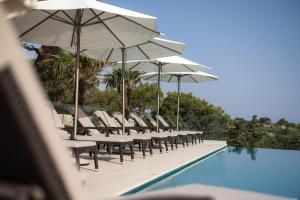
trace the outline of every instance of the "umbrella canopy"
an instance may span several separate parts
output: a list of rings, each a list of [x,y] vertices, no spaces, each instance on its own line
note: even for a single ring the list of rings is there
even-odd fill
[[[210,68],[200,64],[194,62],[179,56],[171,56],[167,57],[162,57],[153,59],[145,60],[134,60],[126,62],[128,69],[146,72],[195,72],[200,70],[203,71],[210,69]],[[118,63],[117,67],[120,67],[121,63]]]
[[[178,82],[178,78],[180,78],[181,82],[194,83],[200,83],[209,81],[218,80],[218,77],[205,72],[199,71],[197,72],[173,72],[161,73],[161,78],[160,76],[161,81],[166,82]],[[156,72],[149,72],[151,73],[147,73],[140,76],[142,79],[150,81],[157,81],[158,75],[158,73]]]
[[[68,48],[76,47],[75,96],[75,105],[74,128],[72,138],[75,139],[77,131],[78,107],[79,70],[79,54],[82,49],[117,48],[122,48],[122,61],[125,62],[125,55],[124,48],[147,41],[159,35],[156,29],[156,18],[151,16],[124,9],[94,0],[49,0],[38,2],[37,8],[29,12],[23,16],[15,19],[14,22],[19,33],[20,38],[25,41],[64,48]]]
[[[157,115],[159,115],[160,99],[159,91],[160,87],[160,76],[161,72],[191,72],[204,71],[210,68],[200,64],[194,62],[179,56],[172,56],[168,57],[165,57],[153,59],[145,60],[138,60],[130,61],[126,62],[128,69],[133,70],[135,70],[147,72],[157,72],[157,82],[158,86],[157,101]],[[159,132],[159,122],[157,118],[157,132]],[[117,66],[118,68],[123,63],[118,63]]]
[[[167,56],[171,56],[180,54],[183,52],[185,44],[180,42],[173,41],[160,38],[155,38],[126,48],[126,56],[127,60],[139,60],[152,59]],[[121,49],[115,48],[109,48],[107,49],[90,49],[82,50],[82,54],[86,55],[86,56],[104,61],[112,62],[116,62],[121,61],[122,57]]]
[[[160,77],[160,81],[161,80],[165,82],[177,82],[177,87],[178,85],[177,92],[177,114],[176,127],[177,131],[179,130],[179,126],[180,98],[180,88],[181,82],[200,83],[209,81],[218,80],[218,77],[201,71],[197,71],[199,72],[177,72],[161,73]],[[149,72],[151,73],[144,74],[140,76],[142,79],[152,81],[156,81],[158,77],[158,73],[156,72]]]
[[[81,49],[118,48],[131,46],[143,42],[145,42],[159,35],[156,29],[156,18],[151,16],[124,9],[94,0],[49,0],[38,2],[36,9],[29,11],[25,15],[14,20],[14,22],[22,40],[34,43],[39,43],[45,45],[66,48],[75,47],[76,43],[76,30],[80,25],[80,34],[81,38],[80,45]]]

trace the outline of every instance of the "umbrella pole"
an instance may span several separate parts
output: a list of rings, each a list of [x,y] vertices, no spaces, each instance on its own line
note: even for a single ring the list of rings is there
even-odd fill
[[[158,80],[157,85],[158,89],[157,94],[157,115],[156,119],[157,125],[157,133],[159,133],[159,119],[158,117],[160,113],[159,111],[160,109],[160,80],[161,72],[162,64],[163,63],[159,62],[158,67]]]
[[[181,77],[179,76],[177,77],[178,81],[177,96],[177,122],[176,127],[178,133],[179,130],[179,114],[180,100],[180,89],[181,79],[180,81]]]
[[[122,133],[125,134],[125,76],[124,78],[125,74],[125,48],[121,48],[122,56]]]
[[[76,61],[75,80],[75,106],[74,115],[74,119],[73,123],[74,131],[71,138],[75,140],[77,135],[77,130],[78,112],[78,108],[79,84],[79,76],[80,58],[80,41],[81,25],[80,21],[81,15],[80,17],[81,13],[80,10],[77,10],[77,18],[76,33],[77,37],[76,40]]]

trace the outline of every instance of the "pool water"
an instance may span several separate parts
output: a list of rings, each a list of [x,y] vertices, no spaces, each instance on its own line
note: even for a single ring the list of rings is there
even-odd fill
[[[300,200],[300,151],[265,149],[258,148],[254,149],[228,147],[223,150],[177,173],[142,190],[141,192],[150,191],[182,185],[196,183],[233,188],[246,190],[270,194],[296,198]]]

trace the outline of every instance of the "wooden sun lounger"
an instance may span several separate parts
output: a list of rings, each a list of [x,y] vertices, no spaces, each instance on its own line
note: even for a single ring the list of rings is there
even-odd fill
[[[89,152],[90,155],[93,155],[95,169],[98,169],[99,168],[98,164],[97,153],[98,152],[97,149],[96,143],[92,141],[81,141],[65,139],[63,141],[64,146],[70,149],[71,149],[72,153],[74,156],[76,161],[76,165],[79,170],[80,168],[80,161],[79,157],[81,153],[88,152]]]
[[[114,131],[117,131],[119,135],[122,129],[122,126],[116,121],[111,117],[109,115],[106,111],[100,111],[98,110],[94,112],[94,113],[102,123],[105,126],[102,128],[108,130],[108,133],[114,133]],[[127,134],[130,134],[130,130],[135,130],[139,132],[140,131],[144,132],[146,130],[142,129],[138,129],[132,126],[127,126],[129,125],[125,126],[125,131],[129,133]]]
[[[142,150],[143,156],[144,158],[146,155],[146,153],[145,153],[147,145],[148,144],[150,152],[150,155],[152,155],[152,144],[151,137],[148,136],[143,134],[132,134],[126,135],[120,134],[121,129],[120,131],[119,129],[119,135],[117,135],[118,138],[122,138],[120,137],[126,138],[130,138],[134,141],[132,142],[139,144],[139,149]],[[117,121],[116,122],[114,118],[110,117],[106,111],[95,111],[94,113],[109,130],[110,127],[115,128],[117,128],[122,129],[121,125]],[[128,127],[128,131],[129,131],[134,128],[130,126]]]
[[[75,156],[76,164],[77,168],[80,169],[80,161],[79,157],[81,153],[87,152],[91,155],[93,155],[94,161],[95,169],[98,169],[97,148],[96,143],[94,142],[71,140],[70,139],[68,132],[64,130],[66,128],[65,127],[58,115],[58,114],[50,101],[48,102],[49,108],[53,121],[56,126],[57,130],[57,133],[63,141],[64,146],[68,148],[72,151],[74,158]]]
[[[82,135],[77,135],[77,139],[83,141],[93,141],[97,143],[97,145],[102,144],[106,145],[109,148],[107,148],[109,155],[111,152],[110,150],[111,146],[118,146],[120,150],[120,162],[123,162],[123,149],[125,146],[129,146],[131,154],[131,159],[134,159],[133,141],[131,138],[125,139],[121,138],[117,138],[107,137],[100,133],[99,131],[99,127],[95,127],[94,125],[88,116],[86,116],[84,112],[79,108],[78,107],[79,118],[78,116],[78,121],[81,126],[81,130],[84,130],[89,132],[90,136]]]
[[[197,143],[197,137],[199,138],[199,142],[200,144],[202,132],[190,131],[178,131],[178,134],[186,134],[191,137],[191,140],[192,144]],[[156,117],[163,126],[170,129],[172,131],[174,131],[171,127],[161,115],[160,115],[156,116]],[[188,143],[187,144],[188,146]]]
[[[177,144],[179,144],[179,141],[178,140],[181,140],[182,141],[181,145],[182,144],[184,148],[186,144],[188,147],[188,138],[186,133],[184,133],[176,132],[177,136],[178,136]],[[156,119],[155,121],[151,116],[148,116],[147,118],[151,124],[152,126],[156,127],[157,125]],[[165,131],[166,130],[170,132],[172,131],[171,129],[163,127]],[[174,132],[175,131],[171,132],[174,133]]]
[[[168,151],[168,141],[169,141],[171,145],[171,149],[173,150],[174,148],[174,143],[177,150],[178,145],[177,144],[177,135],[171,135],[171,134],[166,132],[160,133],[156,133],[151,132],[153,133],[146,133],[148,134],[153,138],[151,139],[158,141],[160,152],[162,152],[162,147],[161,143],[163,142],[164,143],[166,147],[166,151]],[[146,123],[144,121],[139,115],[134,113],[130,113],[130,117],[134,119],[139,126],[144,128],[146,129],[150,129]]]
[[[159,145],[160,154],[161,152],[162,154],[162,143],[166,144],[165,145],[166,151],[168,151],[168,143],[169,135],[165,133],[158,134],[154,133],[149,133],[147,134],[143,133],[143,135],[147,135],[151,137],[151,139],[152,145],[154,141],[157,141]],[[114,117],[117,119],[120,124],[122,124],[122,114],[119,112],[115,113],[114,112]],[[129,127],[130,126],[134,127],[134,124],[130,124],[127,120],[126,118],[125,120],[125,125],[126,123]],[[170,141],[172,149],[173,151],[173,143],[171,142]],[[145,127],[141,127],[145,130],[146,130],[149,128]]]
[[[129,138],[128,139],[122,138],[120,138],[106,137],[99,134],[100,135],[85,136],[81,135],[77,135],[77,139],[83,141],[93,141],[97,143],[97,145],[104,144],[107,146],[107,153],[110,154],[111,154],[111,147],[114,146],[118,146],[119,148],[120,158],[120,162],[122,162],[124,161],[123,156],[123,149],[128,145],[130,149],[130,153],[132,161],[134,159],[133,140]]]

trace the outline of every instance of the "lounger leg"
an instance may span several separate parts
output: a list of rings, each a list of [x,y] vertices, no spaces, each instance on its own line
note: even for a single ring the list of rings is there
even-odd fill
[[[175,140],[175,147],[177,150],[178,146],[178,136]]]
[[[145,144],[146,146],[145,142],[142,142],[142,149],[143,157],[147,156],[145,154]]]
[[[107,153],[110,154],[111,154],[111,148],[110,144],[107,144]]]
[[[134,154],[133,145],[131,143],[130,146],[131,157],[132,161],[134,158]]]
[[[98,169],[99,168],[98,163],[97,154],[97,150],[95,149],[94,153],[93,151],[94,159],[95,169]]]
[[[188,141],[188,136],[185,136],[186,145],[189,146]]]
[[[152,140],[150,140],[149,145],[150,155],[152,155]]]
[[[195,135],[194,134],[195,144],[197,144],[197,136]]]
[[[162,150],[161,139],[158,140],[159,144],[160,153],[162,153]]]
[[[184,148],[185,146],[185,136],[182,135],[181,138],[183,146]]]
[[[173,138],[170,138],[171,146],[172,151],[173,149]]]
[[[140,152],[141,150],[141,142],[138,142],[138,146]]]
[[[192,141],[192,145],[194,145],[194,141],[193,134],[191,137]]]
[[[168,140],[166,138],[164,141],[166,147],[166,151],[168,151],[168,145],[167,144]]]
[[[77,148],[76,148],[73,150],[74,152],[76,163],[76,167],[77,165],[78,170],[80,170],[80,164],[79,153]]]
[[[121,144],[119,145],[120,157],[120,162],[123,162],[123,145]]]

